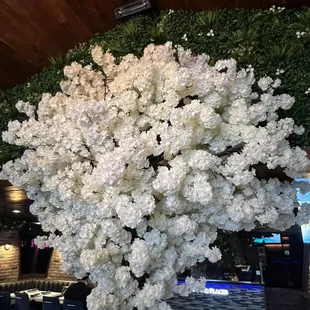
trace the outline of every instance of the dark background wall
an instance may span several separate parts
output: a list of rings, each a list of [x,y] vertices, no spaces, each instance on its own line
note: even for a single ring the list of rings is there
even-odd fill
[[[26,78],[41,70],[49,64],[48,57],[65,53],[79,43],[88,40],[94,33],[103,32],[114,27],[117,23],[112,9],[133,1],[119,0],[0,0],[0,89],[4,89],[15,85],[24,82]],[[164,9],[180,9],[197,11],[218,8],[244,8],[248,9],[255,8],[267,9],[273,5],[282,6],[289,8],[310,5],[310,0],[169,0],[152,0],[153,7]]]
[[[10,282],[17,281],[19,276],[19,259],[20,253],[18,233],[16,232],[1,232],[0,235],[0,282]],[[7,250],[4,249],[4,245],[10,244],[10,248]]]
[[[0,282],[14,282],[19,280],[21,276],[20,273],[20,240],[19,233],[15,231],[9,232],[0,232]],[[47,272],[43,279],[54,280],[64,280],[68,281],[75,280],[75,277],[71,275],[68,275],[62,272],[61,267],[63,261],[60,253],[55,250],[54,249],[49,263]],[[5,244],[9,244],[10,248],[7,250],[3,249]],[[23,279],[27,278],[24,274]],[[35,278],[35,275],[30,277]]]

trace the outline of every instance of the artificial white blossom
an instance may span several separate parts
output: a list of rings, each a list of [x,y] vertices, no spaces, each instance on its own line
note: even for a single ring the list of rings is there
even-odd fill
[[[188,41],[187,34],[184,34],[182,37],[182,38],[184,41]]]
[[[264,77],[260,79],[259,78],[258,84],[259,88],[263,91],[269,90],[268,89],[272,83],[273,81],[271,77]]]
[[[214,34],[214,30],[212,28],[207,34],[207,36],[212,36],[213,38]]]
[[[246,72],[254,72],[254,69],[252,65],[248,65],[247,69],[246,67]]]
[[[257,221],[280,230],[309,221],[310,205],[303,205],[296,216],[293,212],[299,205],[296,199],[296,189],[302,186],[272,178],[267,180],[258,176],[261,164],[269,169],[281,167],[290,179],[302,176],[307,169],[309,162],[304,151],[297,147],[290,147],[288,139],[292,133],[302,134],[303,129],[295,125],[291,118],[278,119],[278,109],[291,109],[295,99],[287,94],[273,94],[282,81],[265,77],[257,81],[252,66],[238,71],[236,61],[232,59],[218,61],[214,66],[210,64],[208,55],[194,55],[181,47],[174,48],[170,42],[163,45],[149,44],[141,58],[131,55],[124,56],[117,65],[112,54],[95,45],[92,51],[93,60],[103,69],[96,72],[93,67],[74,63],[64,69],[66,80],[60,83],[62,91],[54,95],[44,94],[36,110],[27,103],[18,102],[16,107],[30,118],[22,122],[11,121],[2,136],[3,140],[27,148],[22,157],[2,166],[1,177],[6,178],[14,185],[27,191],[28,197],[34,201],[29,210],[38,217],[44,231],[49,233],[48,239],[37,237],[37,244],[46,244],[60,251],[64,262],[61,270],[80,278],[89,273],[92,281],[97,284],[87,299],[89,310],[133,310],[166,310],[171,309],[163,300],[172,296],[173,292],[186,295],[193,291],[199,292],[204,288],[205,278],[198,281],[188,278],[185,285],[176,285],[176,274],[207,259],[213,263],[221,259],[220,250],[211,244],[217,239],[217,229],[233,231],[254,229]]]
[[[279,13],[283,11],[284,9],[285,11],[285,7],[277,7],[274,5],[270,7],[269,11],[274,12],[279,12]]]
[[[303,31],[302,32],[298,31],[296,33],[297,38],[299,39],[305,36],[307,33]]]
[[[279,69],[276,70],[276,75],[279,75],[284,73],[286,71],[282,69],[277,68]]]
[[[26,114],[29,117],[33,117],[35,116],[35,112],[36,108],[28,102],[24,102],[20,100],[16,103],[16,107],[19,112],[22,113]]]

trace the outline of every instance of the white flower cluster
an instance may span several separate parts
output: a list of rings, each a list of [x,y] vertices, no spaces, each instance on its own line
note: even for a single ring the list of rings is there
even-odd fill
[[[214,32],[212,28],[207,34],[207,36],[212,36],[213,37],[214,36]]]
[[[291,148],[287,139],[291,133],[302,133],[291,118],[278,119],[277,109],[290,109],[295,100],[287,94],[273,95],[273,89],[279,86],[280,81],[266,77],[257,81],[261,91],[257,93],[251,90],[255,80],[253,70],[238,70],[234,59],[218,61],[214,66],[209,65],[207,55],[194,56],[182,47],[175,50],[170,42],[159,46],[149,45],[140,59],[132,55],[126,55],[118,65],[110,53],[103,53],[100,47],[95,47],[92,52],[93,60],[104,69],[106,76],[88,66],[73,63],[64,70],[67,80],[61,83],[62,93],[44,95],[36,111],[27,103],[18,103],[19,110],[28,114],[29,119],[21,123],[17,121],[10,122],[8,131],[2,134],[6,142],[27,147],[22,157],[3,166],[2,175],[16,186],[26,190],[30,199],[34,200],[30,211],[38,217],[44,230],[50,233],[48,244],[59,250],[64,260],[63,270],[80,278],[89,273],[91,280],[98,284],[88,299],[88,307],[93,310],[170,309],[162,300],[170,297],[175,292],[188,294],[188,286],[198,291],[202,287],[189,278],[185,287],[176,286],[176,273],[207,259],[214,263],[222,257],[220,251],[211,245],[217,238],[217,229],[236,231],[253,229],[257,221],[279,229],[285,229],[294,224],[309,221],[309,206],[303,206],[295,217],[292,211],[299,206],[296,197],[296,185],[273,178],[266,180],[257,176],[260,164],[270,169],[281,167],[290,179],[302,176],[309,163],[305,152],[299,148]],[[38,238],[38,243],[47,242],[43,238]]]
[[[252,65],[248,65],[247,69],[246,67],[246,72],[254,72],[255,71]]]
[[[280,75],[286,72],[284,71],[286,70],[280,69],[278,68],[276,71],[276,75]]]
[[[186,35],[185,33],[182,37],[182,38],[184,41],[188,41],[187,33]]]
[[[309,94],[310,92],[310,86],[305,92],[305,94]]]
[[[16,105],[17,110],[21,113],[23,113],[27,115],[29,117],[34,117],[35,115],[35,110],[36,110],[34,106],[30,105],[29,102],[18,101]]]
[[[47,236],[37,236],[35,240],[35,244],[36,244],[38,248],[43,249],[46,245],[47,247],[47,243],[48,239]]]
[[[296,34],[297,38],[299,39],[307,35],[308,33],[304,31],[300,32],[301,31],[297,31]]]
[[[269,11],[274,12],[281,12],[286,9],[284,8],[286,7],[277,7],[274,5],[271,7],[270,7]]]

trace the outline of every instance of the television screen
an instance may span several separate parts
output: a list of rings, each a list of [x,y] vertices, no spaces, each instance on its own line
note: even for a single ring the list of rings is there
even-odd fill
[[[296,189],[297,193],[297,199],[300,205],[302,205],[304,203],[310,203],[310,192],[309,192],[302,194],[298,188]],[[298,178],[296,179],[295,180],[295,181],[300,182],[309,182],[310,180],[309,178]]]
[[[281,243],[281,238],[280,234],[272,234],[272,236],[270,237],[264,237],[258,238],[254,238],[254,243],[263,244],[263,243],[270,244],[277,243]]]
[[[310,222],[309,224],[301,225],[302,236],[304,244],[305,243],[310,243]]]
[[[301,225],[302,236],[304,244],[305,243],[310,243],[310,221],[309,224]],[[310,192],[303,194],[301,193],[299,189],[297,189],[297,198],[300,205],[301,205],[304,203],[310,203]],[[295,179],[295,181],[302,182],[309,182],[310,180],[309,178],[298,178],[300,179]]]

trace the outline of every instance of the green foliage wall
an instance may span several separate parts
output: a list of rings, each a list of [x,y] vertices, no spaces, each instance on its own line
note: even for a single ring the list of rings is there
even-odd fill
[[[310,86],[310,9],[299,10],[279,10],[274,11],[250,10],[220,10],[213,12],[209,11],[197,13],[181,11],[173,11],[152,12],[147,15],[133,17],[112,30],[102,34],[98,34],[88,42],[84,43],[68,52],[66,56],[50,57],[51,67],[45,69],[40,73],[32,77],[24,84],[0,93],[0,131],[5,130],[10,119],[21,119],[15,108],[15,103],[19,100],[29,101],[34,104],[38,103],[43,93],[47,92],[54,93],[59,90],[59,82],[63,79],[62,68],[73,61],[83,64],[92,64],[90,49],[96,44],[102,46],[105,50],[109,49],[115,56],[120,57],[129,53],[142,55],[144,47],[151,43],[160,44],[170,40],[175,44],[180,44],[196,53],[208,53],[211,57],[211,62],[221,59],[234,57],[238,62],[240,67],[253,66],[258,77],[268,75],[274,78],[279,77],[282,81],[282,85],[279,91],[289,93],[295,97],[296,103],[291,111],[286,112],[281,116],[292,116],[297,123],[305,127],[306,133],[301,137],[292,137],[292,143],[301,146],[310,146],[310,94],[305,93]],[[21,155],[23,150],[17,147],[8,145],[0,141],[0,165]],[[280,76],[275,73],[280,70],[285,70]]]

